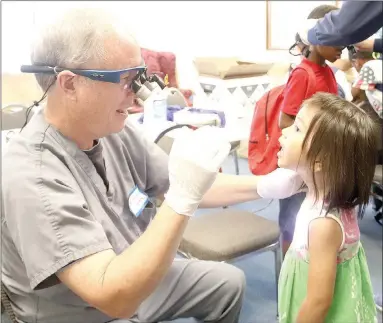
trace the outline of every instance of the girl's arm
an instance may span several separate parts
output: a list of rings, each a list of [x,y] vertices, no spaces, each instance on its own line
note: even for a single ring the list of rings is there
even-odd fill
[[[220,173],[211,187],[204,196],[202,201],[199,205],[200,208],[213,208],[220,207],[224,205],[228,206],[261,198],[286,198],[304,190],[303,186],[303,182],[301,178],[296,172],[286,169],[279,168],[268,174],[259,176],[249,175],[232,175]]]
[[[296,323],[319,323],[324,322],[329,309],[332,303],[336,277],[337,265],[337,255],[343,239],[343,233],[339,223],[330,217],[316,219],[311,222],[309,230],[309,253],[310,257],[307,294],[300,308]]]

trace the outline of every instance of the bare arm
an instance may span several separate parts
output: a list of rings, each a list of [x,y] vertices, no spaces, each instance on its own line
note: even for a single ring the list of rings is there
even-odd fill
[[[199,206],[205,208],[227,206],[254,200],[261,198],[276,198],[281,199],[289,197],[301,191],[306,191],[306,188],[302,188],[303,182],[299,175],[295,172],[287,169],[278,168],[269,174],[259,176],[255,175],[245,176],[230,175],[224,174],[219,174],[215,182],[205,195]]]
[[[310,226],[309,235],[309,251],[310,257],[307,292],[306,298],[300,308],[297,319],[297,323],[319,323],[324,322],[329,309],[332,303],[335,284],[337,265],[337,253],[342,242],[342,232],[338,223],[334,220],[330,218],[320,218],[313,221]]]
[[[328,65],[332,66],[330,65],[334,66],[344,72],[352,68],[352,66],[351,62],[347,59],[339,59],[334,62],[334,63]]]
[[[208,190],[200,204],[200,208],[212,208],[231,205],[259,199],[260,197],[257,192],[257,184],[260,176],[247,175],[239,176],[219,173],[212,187]]]
[[[165,202],[149,226],[145,233],[125,251],[118,256],[111,250],[104,251],[82,259],[68,266],[57,274],[58,278],[76,294],[91,305],[110,316],[118,318],[127,318],[134,314],[141,302],[150,295],[165,275],[173,260],[180,242],[189,217],[180,215],[174,212]],[[154,247],[157,252],[152,252]]]

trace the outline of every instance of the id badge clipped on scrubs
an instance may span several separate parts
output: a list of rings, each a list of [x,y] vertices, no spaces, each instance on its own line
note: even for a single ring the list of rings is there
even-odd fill
[[[149,198],[147,194],[143,192],[136,186],[135,186],[129,196],[128,202],[130,211],[134,214],[135,217],[139,217],[143,210],[146,206],[149,201]]]

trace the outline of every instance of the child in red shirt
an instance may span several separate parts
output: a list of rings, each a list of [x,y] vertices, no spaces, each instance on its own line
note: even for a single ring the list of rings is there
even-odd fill
[[[310,96],[317,92],[325,92],[334,94],[338,93],[337,83],[331,68],[324,61],[334,62],[341,57],[343,47],[318,46],[304,47],[300,49],[304,56],[301,64],[304,64],[314,72],[315,76],[315,91]],[[284,98],[281,107],[281,112],[279,121],[279,125],[281,129],[291,126],[294,123],[295,117],[300,109],[304,100],[308,99],[307,95],[309,82],[313,83],[307,71],[296,67],[292,72],[283,94]],[[293,237],[296,215],[305,197],[305,193],[299,193],[286,199],[280,200],[279,225],[281,230],[283,255],[287,252]],[[315,8],[310,14],[308,19],[320,19],[327,13],[334,10],[338,10],[337,7],[329,5],[322,5]]]

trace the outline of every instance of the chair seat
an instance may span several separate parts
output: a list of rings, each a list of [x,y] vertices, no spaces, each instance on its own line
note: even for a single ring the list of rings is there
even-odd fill
[[[279,241],[279,227],[277,223],[249,212],[236,209],[226,209],[219,212],[201,215],[191,218],[185,231],[180,246],[180,251],[190,256],[201,260],[224,261],[228,261],[252,252],[262,249]]]

